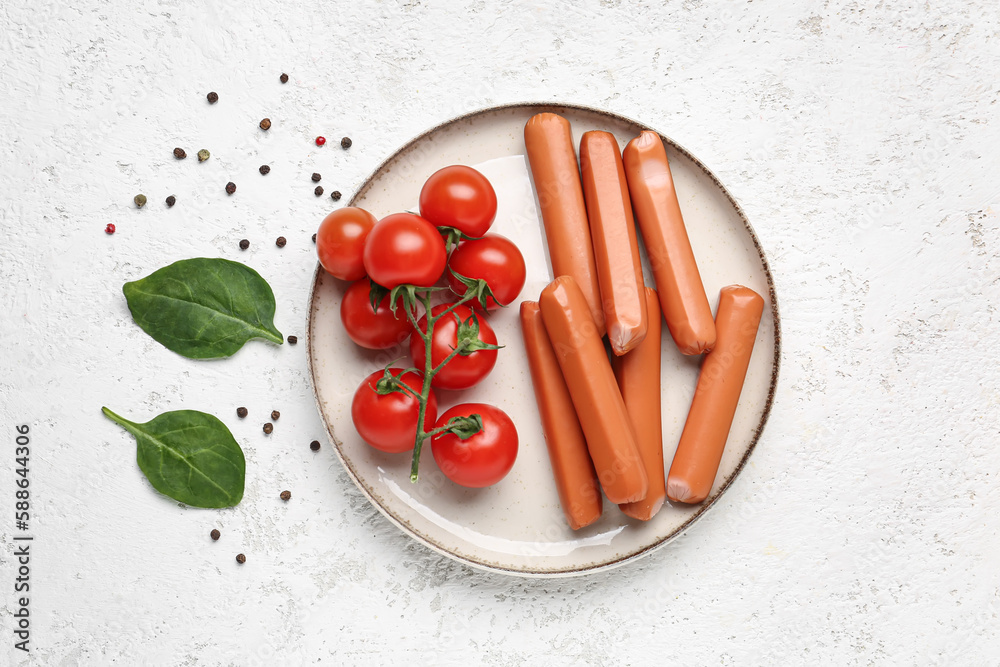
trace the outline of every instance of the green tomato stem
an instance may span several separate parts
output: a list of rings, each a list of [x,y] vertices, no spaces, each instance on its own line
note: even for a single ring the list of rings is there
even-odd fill
[[[425,346],[424,379],[420,395],[416,397],[418,401],[418,418],[410,476],[411,482],[416,482],[418,478],[419,459],[424,441],[446,429],[433,429],[428,432],[424,430],[424,421],[426,414],[426,409],[433,379],[437,372],[460,352],[461,345],[450,353],[438,366],[434,367],[432,357],[432,338],[435,325],[438,320],[454,311],[458,306],[462,305],[473,298],[469,291],[453,304],[436,315],[432,315],[430,291],[425,291],[416,292],[417,297],[424,306],[426,321],[426,331],[420,329],[414,313],[407,309],[407,315],[414,327],[416,333],[421,336]]]
[[[450,430],[451,426],[446,425],[433,429],[425,434],[427,438],[431,438],[436,435]]]

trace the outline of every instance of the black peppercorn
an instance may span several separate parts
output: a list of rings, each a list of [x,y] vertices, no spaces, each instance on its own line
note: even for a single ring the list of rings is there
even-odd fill
[[[263,432],[266,434],[271,434],[273,430],[273,424],[269,422],[263,425]]]
[[[322,195],[324,191],[322,186],[317,186],[314,191],[314,193],[317,197]]]
[[[280,497],[283,501],[287,501],[291,499],[291,494],[289,490],[285,490],[280,493]]]
[[[215,529],[213,529],[210,534],[211,538],[216,541],[220,538],[221,535],[219,530]]]
[[[231,182],[228,182],[225,188],[227,194],[231,195],[236,191],[236,187],[235,183]]]
[[[274,420],[278,420],[280,417],[280,412],[276,410],[273,410],[271,414],[271,418]]]
[[[276,240],[275,242],[277,247],[283,247],[286,245],[287,241],[285,237],[281,236],[279,236]]]
[[[246,556],[241,553],[236,556],[236,561],[240,564],[244,564],[246,561]]]
[[[280,76],[280,80],[283,84],[288,82],[289,78],[288,74],[283,72]]]
[[[291,345],[296,345],[298,341],[298,340],[297,336],[293,335],[289,335],[287,338],[287,342]]]
[[[173,154],[175,158],[179,160],[187,157],[186,153],[181,147],[177,147],[173,149]]]
[[[317,173],[313,173],[311,177],[311,178],[313,182],[317,182],[321,180],[321,174]]]
[[[248,415],[248,411],[246,407],[238,407],[236,412],[239,418],[244,418]]]
[[[331,193],[331,197],[334,201],[338,201],[341,199],[342,195],[340,191],[335,190]]]
[[[352,140],[348,137],[344,136],[341,140],[341,145],[343,149],[347,149],[351,147],[352,145]]]
[[[320,444],[318,440],[315,440],[310,443],[310,449],[313,451],[318,451],[320,448]]]
[[[269,118],[265,118],[260,121],[259,125],[262,130],[268,130],[271,126],[271,122]]]
[[[207,95],[208,102],[211,104],[215,104],[218,101],[219,97],[217,93],[215,92],[209,92]]]
[[[312,241],[315,245],[316,241],[317,235],[315,232],[312,236]]]
[[[259,172],[263,175],[269,174],[270,170],[270,166],[265,164],[266,165],[261,165],[259,168]]]
[[[243,239],[239,242],[239,246],[241,250],[245,250],[249,248],[250,243],[248,239]]]
[[[167,197],[165,201],[168,207],[171,207],[175,205],[176,201],[176,200],[175,196],[171,195]]]

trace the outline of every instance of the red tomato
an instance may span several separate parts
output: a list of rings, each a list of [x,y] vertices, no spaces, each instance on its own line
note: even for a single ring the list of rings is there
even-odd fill
[[[382,451],[393,453],[413,450],[419,414],[419,402],[411,395],[395,391],[381,396],[376,391],[377,384],[384,378],[384,370],[379,370],[367,377],[356,390],[351,407],[352,420],[359,435],[371,446]],[[422,388],[423,376],[412,371],[400,375],[403,369],[390,369],[390,373],[419,394]],[[432,390],[428,397],[423,430],[431,430],[437,411],[437,400]]]
[[[478,403],[456,405],[444,413],[435,424],[435,429],[444,426],[454,417],[464,417],[476,414],[481,416],[483,429],[464,440],[454,433],[442,432],[433,437],[431,445],[434,459],[443,473],[454,482],[465,487],[479,488],[495,484],[505,477],[514,465],[518,450],[518,438],[515,425],[507,414],[494,406]]]
[[[496,299],[490,296],[487,300],[487,310],[493,310],[513,302],[519,294],[525,282],[526,270],[524,259],[517,247],[508,239],[497,234],[487,234],[484,238],[464,241],[452,252],[448,264],[453,271],[468,278],[485,280]],[[448,277],[449,286],[457,295],[463,295],[468,288],[449,272]]]
[[[355,343],[368,349],[387,349],[403,342],[410,334],[413,328],[403,309],[399,307],[395,316],[389,306],[388,293],[383,297],[376,311],[372,309],[369,296],[370,292],[370,284],[368,280],[361,280],[350,285],[341,301],[340,314],[346,332]]]
[[[462,165],[453,165],[441,169],[430,176],[423,186],[419,198],[419,206],[421,215],[436,226],[452,227],[471,237],[483,237],[492,224],[497,210],[497,200],[495,192],[488,179],[475,169]]]
[[[354,281],[365,277],[366,271],[363,262],[363,252],[368,235],[377,222],[374,216],[362,209],[354,207],[345,207],[331,212],[321,223],[316,235],[316,246],[320,263],[328,273],[340,279]]]
[[[459,354],[452,358],[432,379],[432,386],[443,389],[455,390],[472,387],[488,375],[496,363],[497,349],[479,349],[467,355]],[[472,324],[473,311],[464,305],[460,305],[436,322],[433,329],[431,351],[433,368],[439,366],[458,346],[459,325],[455,315],[464,323]],[[422,369],[425,365],[426,348],[422,337],[415,332],[410,339],[410,352],[414,367]],[[494,346],[497,342],[496,334],[482,315],[477,315],[475,320],[478,324],[480,334],[474,339]],[[452,304],[440,304],[432,308],[432,315],[437,316]],[[427,319],[426,315],[417,322],[421,331],[427,331]]]
[[[443,273],[447,260],[443,238],[434,226],[422,217],[409,213],[397,213],[386,217],[376,223],[371,231],[365,244],[363,261],[365,270],[374,282],[390,289],[402,284],[409,284],[423,287],[432,286]]]

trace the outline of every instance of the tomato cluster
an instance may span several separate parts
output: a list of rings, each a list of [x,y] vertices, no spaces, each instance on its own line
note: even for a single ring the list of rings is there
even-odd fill
[[[514,302],[525,282],[525,261],[514,243],[500,235],[488,233],[497,213],[497,196],[488,179],[470,166],[453,165],[437,171],[425,182],[419,197],[419,213],[397,212],[378,220],[365,210],[351,206],[329,213],[318,229],[316,238],[318,258],[327,273],[350,282],[339,308],[344,329],[353,342],[368,349],[387,349],[408,346],[412,369],[388,368],[369,375],[355,391],[351,413],[357,433],[372,447],[390,453],[413,451],[411,479],[416,480],[421,444],[430,439],[434,459],[447,478],[462,486],[483,487],[499,482],[512,468],[518,450],[517,430],[508,416],[496,407],[477,403],[456,404],[439,417],[435,389],[458,390],[470,388],[483,380],[497,363],[497,338],[487,319],[488,312]],[[432,305],[432,295],[451,290],[452,299]]]

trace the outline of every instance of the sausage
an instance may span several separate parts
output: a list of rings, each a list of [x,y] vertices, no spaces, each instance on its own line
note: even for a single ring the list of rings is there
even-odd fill
[[[525,147],[539,204],[554,277],[571,274],[583,292],[594,320],[603,331],[605,324],[589,226],[580,179],[580,175],[569,122],[557,114],[541,113],[529,118],[524,129]]]
[[[682,353],[688,355],[700,354],[711,350],[716,341],[716,330],[711,310],[684,224],[664,147],[658,133],[644,131],[626,146],[623,157],[626,177],[633,207],[648,255],[662,310],[672,337]]]
[[[593,523],[601,516],[603,508],[601,491],[584,435],[567,387],[544,325],[537,302],[525,301],[520,304],[520,319],[534,391],[541,419],[543,432],[562,508],[570,527],[576,530]]]
[[[625,405],[636,435],[639,452],[650,485],[646,497],[642,500],[620,505],[621,511],[629,516],[646,522],[657,513],[665,501],[665,476],[662,440],[661,407],[661,317],[656,291],[647,287],[644,294],[648,311],[648,328],[644,340],[630,352],[620,357],[613,357],[611,362]]]
[[[625,354],[641,342],[646,333],[647,317],[644,295],[642,289],[644,285],[634,221],[620,152],[617,141],[611,133],[600,131],[589,131],[582,136],[580,148],[580,160],[583,186],[608,336],[613,352],[617,355]]]
[[[763,298],[748,287],[733,285],[721,289],[716,321],[717,338],[715,348],[704,359],[690,410],[667,478],[667,496],[671,501],[694,504],[702,502],[711,491],[732,423],[749,363],[764,304]]]
[[[596,327],[583,294],[571,276],[560,276],[543,289],[539,301],[543,321],[586,439],[589,452],[602,487],[609,500],[617,504],[640,500],[647,495],[648,479],[639,454],[635,435],[602,342],[600,332]]]

